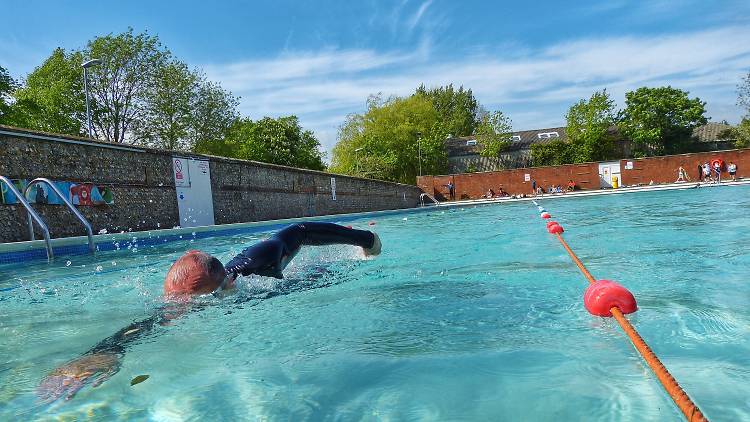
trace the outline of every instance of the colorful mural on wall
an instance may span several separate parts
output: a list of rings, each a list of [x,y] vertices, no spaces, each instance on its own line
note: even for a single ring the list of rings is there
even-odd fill
[[[110,205],[114,204],[114,198],[110,187],[96,185],[85,183],[77,183],[62,181],[54,181],[55,186],[63,193],[72,204],[78,206],[89,206]],[[27,201],[32,204],[45,204],[62,205],[63,201],[59,197],[47,184],[41,183],[36,183],[29,191],[26,195]],[[2,204],[16,204],[18,201],[15,194],[3,183],[1,193]],[[23,192],[28,185],[29,180],[23,179],[17,179],[12,181],[18,191]]]

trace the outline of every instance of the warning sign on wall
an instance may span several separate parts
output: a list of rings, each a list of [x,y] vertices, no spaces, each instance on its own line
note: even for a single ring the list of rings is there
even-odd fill
[[[331,184],[332,200],[336,201],[336,179],[333,177],[331,177]]]
[[[527,182],[531,180],[530,175],[531,174],[524,174],[524,181]]]
[[[188,160],[183,158],[179,158],[173,157],[173,165],[175,185],[177,187],[190,187],[190,181]]]

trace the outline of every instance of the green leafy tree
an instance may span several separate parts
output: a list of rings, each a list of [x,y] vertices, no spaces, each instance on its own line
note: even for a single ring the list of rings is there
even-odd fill
[[[79,52],[68,52],[58,47],[44,62],[27,76],[24,86],[16,90],[14,94],[15,101],[12,112],[15,125],[37,130],[72,135],[83,135],[86,118],[86,114],[83,80],[83,72],[80,65],[83,60],[83,55]]]
[[[320,144],[311,131],[302,129],[296,116],[289,116],[276,119],[265,117],[257,122],[247,118],[238,119],[231,125],[225,138],[214,142],[200,143],[197,148],[198,152],[262,162],[316,170],[324,170],[323,155],[319,149]]]
[[[531,145],[531,157],[532,165],[536,167],[541,166],[547,166],[568,164],[573,162],[574,153],[570,143],[559,139],[544,143],[535,143]]]
[[[747,115],[750,116],[750,72],[748,75],[743,78],[741,83],[737,86],[738,95],[738,99],[737,104],[741,106],[745,109]]]
[[[694,128],[707,122],[705,115],[705,103],[698,98],[688,98],[688,92],[670,87],[649,88],[643,87],[633,91],[626,93],[626,107],[621,113],[619,127],[622,133],[632,141],[635,157],[682,153],[691,151],[695,144],[692,134]]]
[[[485,157],[498,158],[502,152],[506,150],[511,144],[510,140],[512,132],[512,125],[511,120],[500,111],[483,113],[477,126],[476,131],[476,136],[477,142],[481,147],[480,155]]]
[[[188,134],[192,123],[192,108],[198,81],[197,76],[188,69],[187,65],[175,60],[154,71],[154,84],[144,93],[143,118],[133,122],[134,139],[139,143],[172,150],[185,150],[191,148],[187,143]]]
[[[377,97],[371,97],[368,101],[368,111],[362,115],[355,114],[348,116],[346,121],[339,129],[338,142],[333,151],[331,170],[340,173],[358,175],[405,183],[414,184],[421,165],[422,174],[434,174],[444,172],[447,168],[447,160],[444,148],[444,143],[448,130],[429,99],[421,95],[414,95],[407,98],[392,97],[384,101]]]
[[[10,75],[8,71],[4,67],[0,66],[0,124],[7,124],[11,123],[6,121],[11,108],[11,102],[12,94],[17,87],[17,83]]]
[[[615,104],[605,89],[594,93],[588,101],[583,99],[571,106],[566,116],[567,124],[567,135],[570,146],[570,156],[575,163],[607,160],[616,158],[615,147],[615,135],[612,129],[616,122]]]
[[[428,98],[432,103],[439,116],[440,120],[445,126],[451,136],[466,136],[473,135],[480,120],[479,115],[480,107],[470,88],[466,90],[461,85],[457,91],[451,83],[449,86],[426,89],[423,84],[417,89],[415,95],[422,95]]]
[[[149,97],[159,84],[159,74],[164,75],[171,58],[171,53],[160,42],[157,36],[151,36],[146,33],[134,34],[132,28],[125,32],[117,35],[111,34],[94,38],[83,51],[83,56],[101,59],[102,63],[89,69],[90,82],[89,87],[93,101],[92,119],[95,135],[114,142],[123,142],[130,137],[135,138],[137,134],[132,131],[136,122],[149,118],[147,110]]]
[[[202,75],[197,75],[198,81],[191,103],[191,111],[188,138],[189,143],[197,150],[212,143],[216,143],[219,150],[226,144],[226,138],[231,128],[239,118],[239,114],[237,110],[239,103],[238,99],[229,92],[223,89],[219,84],[209,81]]]
[[[750,118],[743,118],[739,125],[722,131],[719,135],[719,139],[732,140],[735,148],[745,148],[750,147]]]

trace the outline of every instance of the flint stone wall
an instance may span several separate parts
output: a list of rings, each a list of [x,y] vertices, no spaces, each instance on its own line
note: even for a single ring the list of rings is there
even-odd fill
[[[111,188],[115,204],[103,206],[81,206],[77,209],[91,222],[95,234],[103,229],[111,232],[148,230],[178,226],[180,222],[172,166],[172,156],[210,160],[210,167],[215,223],[222,224],[416,207],[421,190],[415,186],[352,177],[248,161],[138,147],[0,126],[0,174],[11,179],[29,179],[44,177],[54,180],[103,185]],[[81,236],[86,232],[70,211],[61,205],[32,204],[49,226],[52,237]],[[21,205],[0,205],[0,243],[28,240],[26,212]],[[330,177],[336,177],[336,201],[332,199]]]

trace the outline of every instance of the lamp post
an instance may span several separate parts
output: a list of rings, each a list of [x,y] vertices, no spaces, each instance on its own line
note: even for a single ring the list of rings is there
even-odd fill
[[[365,148],[361,147],[356,149],[355,150],[355,156],[356,172],[358,176],[360,175],[359,168],[359,160],[358,156],[359,152],[363,150]]]
[[[422,170],[421,151],[421,132],[417,132],[416,134],[418,146],[418,156],[419,164],[418,162],[419,170],[419,176],[423,175],[422,174]]]
[[[92,59],[85,62],[81,65],[84,71],[84,81],[86,100],[86,106],[87,122],[88,134],[89,138],[92,138],[92,132],[91,117],[89,101],[88,83],[87,70],[89,67],[101,64],[101,59]]]

